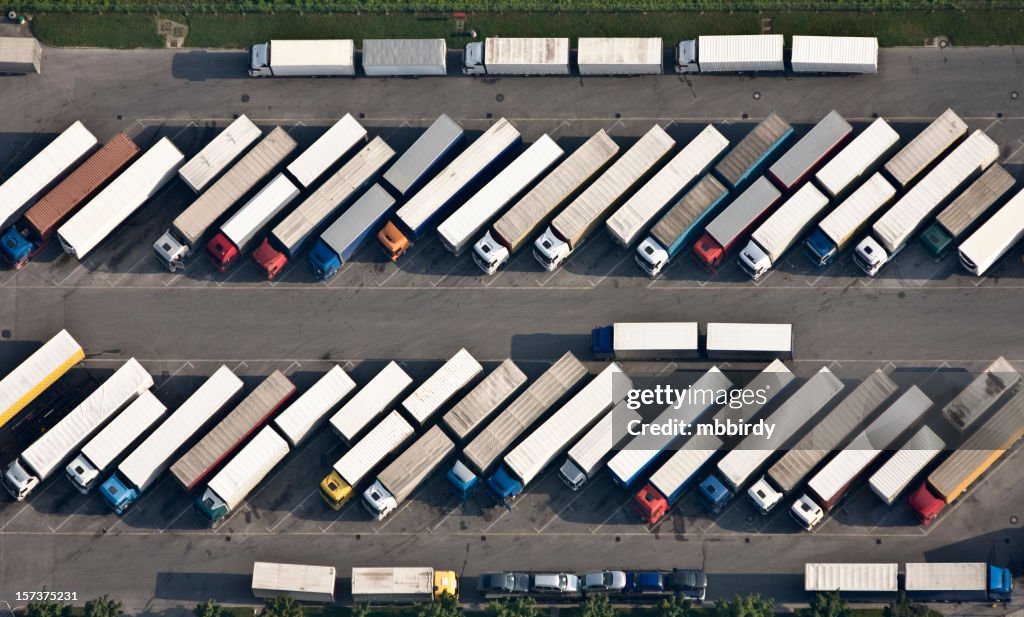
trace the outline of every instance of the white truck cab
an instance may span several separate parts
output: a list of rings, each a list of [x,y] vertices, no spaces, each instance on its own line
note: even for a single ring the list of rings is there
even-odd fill
[[[87,494],[95,483],[99,481],[101,471],[94,466],[84,454],[80,454],[68,464],[65,471],[68,478],[77,491],[83,494]]]
[[[390,491],[389,492],[379,480],[375,480],[371,486],[364,491],[363,496],[362,503],[364,507],[376,520],[381,521],[394,511],[398,505],[397,501]]]
[[[873,238],[869,235],[856,245],[854,255],[854,261],[859,268],[868,275],[875,277],[889,259],[886,250]]]
[[[249,54],[250,60],[249,75],[252,77],[269,77],[273,76],[269,62],[269,43],[259,43],[251,45]]]
[[[551,227],[548,227],[542,235],[535,240],[533,253],[537,261],[543,266],[545,270],[551,272],[558,268],[561,263],[567,258],[570,252],[569,244],[557,237]]]
[[[649,277],[654,278],[660,273],[669,260],[670,257],[667,251],[652,237],[646,237],[638,246],[636,252],[635,259],[638,265],[647,273]]]
[[[815,501],[805,494],[796,500],[790,510],[791,515],[805,530],[810,531],[822,521],[824,517],[824,511]]]
[[[484,64],[484,41],[469,42],[465,45],[464,52],[462,72],[467,75],[482,75],[487,73]]]
[[[23,467],[20,460],[15,460],[8,468],[3,477],[3,483],[7,491],[18,501],[23,501],[26,497],[41,482],[38,478]]]
[[[676,65],[675,69],[677,73],[695,73],[700,71],[697,59],[697,40],[685,40],[679,42],[677,46],[675,55]]]
[[[768,514],[783,498],[783,494],[777,491],[762,477],[749,487],[747,492],[747,496],[759,511],[764,515]]]
[[[473,260],[483,271],[489,275],[493,275],[498,269],[503,264],[509,259],[510,255],[508,248],[495,240],[490,231],[485,233],[484,237],[474,244]]]
[[[741,268],[755,281],[759,280],[772,266],[771,257],[756,244],[752,239],[741,252],[738,258],[738,262]]]
[[[189,255],[191,251],[189,246],[178,241],[170,231],[166,231],[153,245],[155,254],[166,267],[172,272],[184,270],[185,266],[185,260]]]

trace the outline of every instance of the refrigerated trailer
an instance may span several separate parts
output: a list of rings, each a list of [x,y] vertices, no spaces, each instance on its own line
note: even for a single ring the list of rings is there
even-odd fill
[[[849,37],[792,35],[791,65],[794,72],[858,74],[877,74],[878,52],[878,41],[876,37]]]
[[[875,173],[823,219],[810,234],[804,242],[804,251],[816,268],[822,268],[832,263],[848,245],[875,217],[895,196],[897,190],[879,173]]]
[[[463,347],[449,359],[406,398],[402,402],[402,406],[422,428],[435,413],[482,372],[484,367]]]
[[[374,482],[362,493],[362,506],[379,522],[397,510],[398,506],[443,463],[456,446],[440,426],[436,425],[428,430],[379,474]]]
[[[675,54],[677,73],[703,72],[739,72],[784,71],[783,51],[784,37],[780,34],[763,34],[761,35],[724,35],[700,36],[695,40],[681,41],[677,46]]]
[[[577,48],[577,65],[581,75],[628,75],[661,74],[663,70],[663,43],[661,37],[631,38],[613,38],[579,37]]]
[[[822,189],[833,199],[839,198],[855,185],[865,174],[869,172],[899,144],[899,134],[882,118],[878,118],[852,140],[815,174],[815,179]]]
[[[442,418],[444,424],[459,443],[463,443],[511,396],[527,382],[527,377],[511,359],[506,359],[447,412]]]
[[[289,452],[289,444],[270,426],[265,426],[211,479],[204,492],[195,499],[195,510],[212,526],[217,526],[239,507],[249,494]]]
[[[499,218],[474,246],[473,260],[487,275],[493,275],[501,265],[507,262],[552,215],[557,207],[573,195],[617,154],[619,147],[602,129],[589,139]]]
[[[914,478],[944,450],[946,444],[929,426],[923,426],[887,461],[870,477],[868,483],[870,488],[886,505],[891,506]]]
[[[303,188],[307,189],[328,169],[359,143],[368,141],[368,132],[350,113],[346,113],[286,167],[287,172]]]
[[[185,260],[196,250],[207,231],[245,195],[276,168],[298,145],[281,127],[276,127],[187,208],[174,219],[169,229],[154,243],[153,248],[158,259],[172,272],[185,269]]]
[[[746,135],[714,168],[715,174],[732,190],[737,189],[758,172],[790,137],[793,133],[793,129],[782,117],[772,112]]]
[[[848,138],[854,129],[837,111],[832,110],[807,133],[783,154],[768,170],[768,174],[783,190],[790,190],[806,178]]]
[[[759,360],[780,359],[789,360],[793,359],[793,339],[792,324],[716,323],[712,322],[707,325],[705,347],[708,358],[712,360]]]
[[[367,238],[379,228],[383,221],[391,212],[396,200],[379,184],[374,184],[323,232],[309,254],[308,259],[310,268],[314,275],[321,280],[327,280],[355,255]]]
[[[224,273],[237,262],[242,254],[260,231],[274,219],[290,203],[300,194],[300,190],[282,171],[223,224],[207,244],[206,249],[208,259],[217,270]]]
[[[1013,597],[1013,575],[1009,569],[982,562],[972,563],[909,563],[905,565],[904,587],[908,598],[916,601],[933,602],[1010,602]]]
[[[699,341],[699,330],[697,322],[618,322],[611,325],[592,329],[591,337],[591,347],[594,358],[600,360],[673,360],[697,358],[700,354]]]
[[[1008,251],[1024,237],[1024,191],[1020,191],[987,221],[965,240],[958,249],[959,260],[964,269],[976,276],[982,276]]]
[[[296,448],[327,419],[327,415],[355,388],[355,383],[340,366],[335,365],[322,376],[317,382],[272,420],[272,424],[287,441],[292,448]]]
[[[378,232],[377,237],[387,255],[394,261],[401,257],[415,241],[419,239],[433,227],[433,223],[455,203],[462,192],[506,154],[522,141],[520,133],[507,119],[501,118],[460,154],[444,169],[397,210],[394,217]]]
[[[627,427],[634,422],[639,422],[643,419],[637,411],[629,408],[630,403],[622,401],[606,413],[568,452],[566,460],[559,469],[559,477],[571,490],[577,491],[600,471],[610,452],[625,441],[628,436]]]
[[[199,193],[261,136],[263,132],[243,113],[229,125],[178,170],[179,177],[195,192]]]
[[[899,569],[897,563],[805,563],[804,591],[816,593],[829,593],[838,592],[846,599],[866,601],[891,601],[896,599],[899,589],[898,581]]]
[[[254,562],[251,587],[254,597],[261,599],[272,599],[283,596],[302,602],[334,603],[335,599],[334,591],[336,582],[335,568],[331,566],[318,566],[261,562]]]
[[[447,74],[446,56],[448,51],[444,38],[436,39],[362,39],[361,62],[364,73],[368,76],[442,76]]]
[[[385,410],[412,382],[412,378],[395,362],[391,361],[331,417],[330,422],[332,428],[346,445],[352,445],[360,433],[372,422],[382,414]]]
[[[380,463],[414,434],[414,429],[401,415],[399,411],[392,411],[361,439],[353,445],[333,466],[332,470],[320,483],[319,489],[321,496],[332,509],[338,510],[354,496],[360,481],[378,467]]]
[[[461,139],[464,132],[461,126],[442,113],[428,128],[399,158],[383,175],[383,179],[400,196],[406,196],[427,174]]]
[[[763,175],[735,199],[708,224],[703,235],[693,247],[693,258],[699,266],[710,271],[715,271],[725,258],[727,253],[761,220],[765,217],[781,197],[781,192]]]
[[[902,188],[908,187],[916,177],[967,133],[968,126],[952,109],[948,109],[927,127],[887,162],[884,167],[889,176]]]
[[[428,567],[352,567],[352,600],[357,603],[368,604],[429,604],[441,600],[442,596],[447,595],[458,598],[458,580],[455,572],[438,570]]]
[[[167,468],[175,454],[198,432],[233,401],[242,392],[243,382],[225,366],[221,367],[118,465],[116,470],[101,486],[100,493],[109,506],[118,514],[124,514],[156,480]]]
[[[943,408],[942,412],[947,421],[961,432],[965,431],[1002,397],[1009,391],[1018,389],[1022,378],[1020,373],[1003,357],[999,357],[991,364]]]
[[[976,226],[984,216],[1015,184],[1015,179],[999,164],[995,163],[938,214],[935,221],[923,232],[920,238],[924,250],[936,260],[942,259],[954,246],[957,240],[967,236],[967,231]]]
[[[328,40],[276,40],[252,45],[249,50],[249,76],[254,77],[306,77],[329,76],[351,76],[355,74],[354,51],[354,43],[351,39]]]
[[[777,265],[786,252],[827,209],[830,200],[811,183],[807,183],[798,190],[786,201],[755,230],[745,248],[740,251],[738,262],[743,271],[756,281]]]
[[[55,425],[24,450],[7,468],[3,477],[4,488],[18,501],[22,501],[40,484],[52,475],[80,446],[142,393],[153,386],[152,376],[132,357],[116,371],[109,378]]]
[[[546,231],[535,240],[533,255],[546,271],[553,271],[566,261],[569,257],[605,219],[609,213],[635,185],[650,173],[675,145],[675,141],[658,125],[654,126],[642,137],[590,186],[553,219]]]
[[[570,75],[569,57],[570,43],[569,38],[525,38],[487,37],[484,41],[470,42],[464,48],[462,73],[469,75],[502,75],[517,76],[540,75]]]
[[[38,40],[32,37],[12,36],[14,37],[0,37],[0,73],[7,74],[17,74],[40,73],[41,69],[42,48]]]
[[[86,357],[80,344],[65,330],[61,330],[9,373],[0,380],[0,428],[7,424],[28,405],[74,366]]]

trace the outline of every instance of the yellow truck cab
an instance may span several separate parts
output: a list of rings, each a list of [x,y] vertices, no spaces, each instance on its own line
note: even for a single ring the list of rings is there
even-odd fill
[[[338,472],[332,470],[321,482],[319,486],[321,496],[330,507],[335,510],[339,510],[354,494],[354,490],[348,483],[344,481]]]
[[[458,599],[458,581],[455,571],[434,570],[434,601],[440,601],[444,594],[448,594],[454,598]]]

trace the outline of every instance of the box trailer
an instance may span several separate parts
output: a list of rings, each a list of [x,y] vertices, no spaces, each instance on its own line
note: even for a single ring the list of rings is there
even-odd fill
[[[196,498],[195,507],[200,516],[212,526],[218,525],[242,504],[248,495],[272,470],[289,453],[289,446],[285,439],[271,426],[265,426],[253,439],[234,456],[210,481],[203,493]]]
[[[295,385],[278,369],[265,379],[211,430],[171,466],[171,473],[183,488],[191,491],[228,457],[254,432],[265,424],[271,415],[281,408],[296,391]]]
[[[737,260],[742,270],[755,281],[759,280],[770,270],[777,265],[783,256],[829,207],[829,199],[812,184],[808,183],[799,189],[759,226],[753,233],[746,247],[741,250]]]
[[[501,118],[470,145],[444,169],[398,209],[391,221],[384,226],[377,236],[387,255],[394,261],[407,251],[413,242],[421,238],[471,184],[522,141],[520,133],[507,119]]]
[[[960,263],[967,271],[977,276],[982,276],[1012,247],[1024,236],[1024,190],[1017,194],[962,243],[958,249]]]
[[[448,49],[444,38],[434,39],[363,39],[362,44],[362,66],[366,76],[442,76],[447,74],[446,58]]]
[[[878,54],[878,41],[876,37],[850,37],[793,35],[792,41],[791,65],[794,72],[857,74],[877,74]]]
[[[553,219],[547,230],[535,240],[533,255],[546,271],[553,271],[566,261],[569,257],[605,219],[611,211],[637,183],[650,174],[675,145],[675,141],[658,125],[654,126],[590,186]]]
[[[302,188],[308,188],[328,169],[359,143],[368,141],[368,132],[351,114],[347,113],[307,148],[286,167],[288,174],[299,183]]]
[[[398,506],[444,462],[456,446],[440,426],[436,425],[428,430],[379,474],[373,484],[362,493],[362,506],[379,522],[397,510]]]
[[[66,466],[65,473],[74,488],[83,494],[87,494],[99,479],[101,474],[107,470],[118,457],[140,439],[144,434],[164,417],[167,407],[146,389],[116,417],[83,447],[81,453]]]
[[[906,565],[904,586],[908,598],[916,601],[935,602],[1007,602],[1012,601],[1013,577],[1009,569],[982,562],[978,563],[908,563]]]
[[[921,243],[926,252],[936,260],[942,259],[960,238],[966,237],[968,230],[976,226],[984,216],[1015,184],[1014,177],[996,162],[945,208],[939,213],[935,221],[921,234]]]
[[[607,465],[616,483],[628,489],[663,451],[670,449],[681,437],[677,432],[663,431],[656,435],[637,435],[621,450],[608,461]],[[708,397],[702,392],[709,391],[716,393],[729,390],[734,384],[716,367],[712,367],[685,391],[681,405],[670,405],[650,424],[661,425],[674,422],[680,425],[684,423],[695,424],[701,416],[715,405],[715,396]],[[685,392],[695,392],[701,394],[687,396]]]
[[[463,443],[511,396],[527,382],[527,377],[511,359],[506,359],[445,414],[442,418],[444,424],[459,443]]]
[[[459,256],[477,233],[511,202],[561,158],[564,152],[546,133],[521,154],[438,226],[438,232],[444,246],[455,255]]]
[[[790,190],[806,178],[850,136],[853,130],[850,124],[836,110],[832,110],[807,133],[782,155],[768,170],[768,174],[783,190]]]
[[[761,35],[724,35],[700,36],[695,40],[682,41],[677,45],[675,55],[677,73],[703,72],[741,72],[784,71],[783,51],[784,37],[780,34],[763,34]]]
[[[902,188],[906,188],[915,178],[967,133],[968,126],[952,109],[948,109],[927,127],[887,162],[884,167],[889,176]]]
[[[276,176],[222,225],[206,247],[207,256],[210,262],[219,272],[224,273],[237,262],[242,254],[260,231],[282,212],[300,193],[300,189],[282,172]]]
[[[633,386],[632,381],[617,363],[612,363],[509,452],[504,458],[504,462],[487,480],[488,489],[503,503],[509,504],[556,458],[564,452],[566,448],[589,428],[605,412],[624,399]]]
[[[61,330],[9,373],[0,380],[0,429],[8,423],[28,405],[74,366],[85,358],[84,351],[79,343],[65,330]]]
[[[391,213],[396,201],[380,184],[374,184],[323,232],[309,254],[308,260],[311,271],[318,279],[326,281],[339,271],[344,264],[349,262],[361,247],[366,238],[377,231],[387,216]]]
[[[186,209],[174,219],[170,227],[153,245],[157,258],[172,272],[184,269],[186,260],[200,243],[207,231],[245,195],[268,175],[296,148],[297,144],[282,128],[276,127]]]
[[[698,322],[618,322],[611,325],[593,329],[591,335],[591,347],[594,358],[600,360],[675,360],[696,358],[700,355]]]
[[[619,148],[602,129],[589,139],[507,211],[494,224],[474,246],[473,260],[487,275],[492,275],[518,251],[537,230],[550,219],[556,208],[573,195],[617,154]]]
[[[899,569],[897,563],[805,563],[804,590],[810,593],[826,593],[839,592],[845,599],[867,601],[890,601],[896,598],[899,590],[898,581]]]
[[[42,48],[38,40],[31,37],[0,37],[0,73],[9,74],[41,73]]]
[[[654,524],[660,521],[689,485],[718,452],[723,444],[720,438],[708,434],[697,434],[690,438],[682,447],[675,451],[658,470],[653,473],[648,483],[633,498],[634,508],[645,523]]]
[[[670,201],[674,199],[698,177],[705,173],[711,164],[718,158],[728,145],[728,141],[714,126],[709,125],[689,143],[616,211],[608,218],[606,225],[613,240],[625,248],[629,248],[645,230],[652,219],[658,215]]]
[[[356,388],[355,383],[340,366],[336,365],[329,370],[312,386],[281,413],[273,419],[272,424],[287,441],[292,448],[296,448],[327,419],[328,414]]]
[[[790,511],[791,515],[805,530],[810,531],[823,521],[826,513],[831,512],[840,501],[850,487],[871,464],[885,451],[891,449],[898,439],[923,417],[934,403],[916,385],[911,387],[856,436],[807,482],[807,493],[796,500]]]
[[[709,223],[704,234],[693,247],[693,257],[699,266],[710,271],[715,271],[725,258],[726,254],[761,220],[765,217],[781,197],[781,192],[766,178],[762,176],[752,184]]]
[[[352,445],[360,433],[372,422],[382,414],[385,410],[412,382],[412,378],[395,362],[391,361],[331,417],[330,422],[331,427],[346,445]]]
[[[866,174],[873,170],[881,160],[895,148],[899,142],[899,134],[882,118],[878,118],[852,140],[814,175],[818,184],[831,198],[835,199],[846,193],[851,188]]]
[[[732,190],[737,189],[764,167],[771,158],[792,135],[794,131],[790,124],[777,114],[773,112],[752,129],[714,168],[715,174]]]
[[[402,402],[402,406],[421,427],[443,406],[478,376],[483,372],[483,368],[470,352],[462,348],[408,396]]]
[[[81,261],[109,235],[161,189],[174,176],[184,159],[183,155],[168,137],[163,137],[63,224],[57,231],[57,236],[64,250]]]
[[[661,74],[663,70],[663,43],[660,37],[615,38],[579,37],[577,49],[577,65],[581,75],[628,75]]]
[[[142,393],[153,386],[152,376],[132,357],[102,384],[54,426],[37,439],[9,465],[3,477],[3,485],[17,501],[22,501],[41,483],[51,476],[80,446]]]
[[[610,452],[622,444],[628,436],[628,426],[632,423],[643,420],[636,410],[630,409],[628,401],[621,401],[604,415],[568,452],[566,460],[559,469],[559,477],[571,490],[577,491],[600,471]]]
[[[320,566],[258,562],[254,562],[251,588],[254,596],[259,599],[272,599],[283,596],[302,602],[334,603],[335,599],[334,591],[336,582],[335,568],[331,566]]]
[[[291,260],[295,258],[306,242],[327,219],[337,213],[341,206],[368,184],[384,165],[394,156],[394,152],[380,137],[376,137],[371,143],[353,157],[280,222],[253,252],[252,256],[258,267],[270,281],[277,276]]]
[[[249,76],[254,77],[307,77],[330,76],[351,76],[355,74],[354,43],[351,39],[329,40],[284,40],[278,39],[252,45],[249,50]]]
[[[963,432],[968,428],[1009,391],[1018,389],[1021,382],[1021,374],[1003,357],[999,357],[991,364],[943,408],[942,412],[944,416],[958,431]]]
[[[199,193],[261,137],[262,131],[243,113],[229,125],[178,170],[179,176],[194,192]]]
[[[439,600],[446,594],[458,598],[458,581],[454,571],[443,571],[428,567],[352,567],[352,596],[354,602],[366,604],[428,604]]]
[[[718,462],[714,470],[699,484],[699,494],[711,511],[718,513],[764,465],[776,452],[782,449],[813,418],[844,389],[844,383],[824,366],[765,419],[776,427],[770,440],[766,434],[750,434]]]
[[[929,427],[923,426],[887,461],[870,477],[868,483],[871,490],[890,507],[899,496],[909,485],[912,480],[945,449],[946,443]]]
[[[495,462],[515,443],[517,439],[549,409],[566,395],[588,372],[571,352],[567,352],[525,390],[464,448],[462,457],[447,474],[447,478],[459,495],[464,499],[470,495],[479,483],[479,477],[486,475]]]
[[[101,486],[100,493],[110,507],[118,514],[124,514],[168,467],[175,454],[198,432],[233,401],[242,392],[243,382],[225,366],[221,367],[118,465],[116,471]]]
[[[793,358],[793,341],[792,324],[711,323],[707,325],[705,346],[708,358],[714,360],[753,360],[780,359],[789,360]]]
[[[125,133],[120,133],[91,155],[85,161],[28,209],[21,219],[0,236],[0,255],[16,270],[22,267],[48,244],[58,229],[73,213],[134,159],[139,152],[138,146]]]
[[[979,129],[958,146],[872,225],[871,233],[855,246],[854,259],[859,268],[871,277],[877,275],[881,268],[906,246],[908,240],[934,212],[959,191],[961,186],[980,174],[999,157],[999,146]]]
[[[895,196],[897,190],[879,173],[875,173],[824,218],[804,241],[804,251],[816,268],[822,268],[832,263],[841,251],[847,247],[850,241],[870,223]]]
[[[487,37],[483,42],[472,42],[465,45],[463,56],[463,73],[469,75],[502,75],[517,76],[540,75],[570,75],[569,61],[570,43],[569,38],[521,38]]]
[[[427,174],[459,141],[463,136],[464,132],[461,126],[442,113],[428,128],[382,176],[386,183],[394,189],[399,196],[405,196],[425,178]]]
[[[67,172],[93,150],[99,140],[79,121],[76,121],[48,144],[27,163],[18,169],[0,185],[0,229],[8,229],[24,212],[38,195]]]
[[[360,481],[378,467],[380,463],[414,434],[414,430],[398,411],[392,411],[362,438],[351,447],[334,465],[331,472],[322,480],[319,487],[321,496],[332,509],[338,510],[354,495]]]

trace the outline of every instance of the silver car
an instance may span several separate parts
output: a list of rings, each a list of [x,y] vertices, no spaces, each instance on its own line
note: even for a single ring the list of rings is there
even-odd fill
[[[625,572],[619,571],[602,571],[588,573],[581,576],[582,586],[582,591],[587,594],[596,593],[617,593],[622,592],[626,584],[626,576]]]
[[[580,582],[579,577],[573,574],[563,573],[539,573],[532,576],[531,587],[531,594],[546,596],[569,597],[577,597],[580,593]]]

